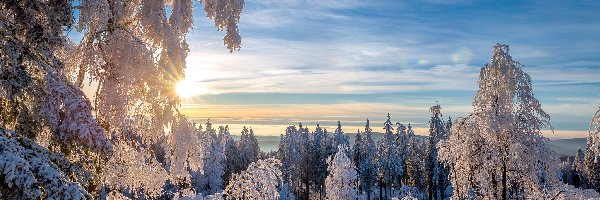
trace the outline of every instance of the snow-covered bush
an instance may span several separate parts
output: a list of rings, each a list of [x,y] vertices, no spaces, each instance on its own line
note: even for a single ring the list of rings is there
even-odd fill
[[[399,194],[396,194],[394,198],[404,200],[422,200],[427,199],[426,196],[426,194],[423,194],[419,189],[419,188],[407,186],[401,186],[396,192]]]
[[[577,199],[586,200],[596,198],[600,198],[600,196],[597,192],[592,189],[583,189],[575,188],[574,186],[566,184],[563,184],[563,185],[556,187],[556,189],[549,193],[542,196],[532,196],[531,199],[551,199],[566,200]]]
[[[86,191],[78,181],[85,181],[90,179],[89,173],[80,167],[71,163],[65,159],[63,155],[51,152],[45,148],[38,145],[30,139],[21,136],[11,131],[4,129],[0,129],[0,175],[3,179],[0,184],[0,199],[35,199],[39,198],[58,199],[82,199],[91,198],[90,194]]]
[[[227,199],[263,199],[267,200],[288,199],[293,199],[293,195],[288,190],[287,185],[283,182],[281,170],[281,163],[278,159],[272,158],[264,160],[259,160],[251,164],[250,165],[247,170],[243,171],[239,174],[234,174],[226,188],[224,193],[225,193]]]

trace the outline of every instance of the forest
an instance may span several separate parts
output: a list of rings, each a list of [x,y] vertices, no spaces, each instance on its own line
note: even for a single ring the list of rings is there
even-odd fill
[[[311,128],[298,124],[282,130],[278,151],[266,152],[261,151],[253,129],[244,127],[236,141],[227,126],[214,127],[209,120],[198,125],[180,112],[180,98],[175,91],[175,84],[185,79],[186,58],[189,52],[186,37],[193,23],[193,0],[135,0],[131,1],[109,0],[2,0],[0,6],[0,199],[337,199],[581,199],[600,198],[600,108],[591,118],[587,147],[579,151],[574,159],[562,159],[548,147],[548,140],[540,131],[552,128],[550,118],[534,95],[531,78],[520,63],[511,58],[509,45],[497,44],[492,47],[490,61],[481,68],[470,114],[455,119],[444,118],[441,105],[431,105],[428,136],[423,139],[416,136],[410,123],[395,122],[389,113],[385,122],[371,123],[367,118],[363,130],[343,130],[342,121],[332,133],[319,126]],[[244,5],[244,0],[200,0],[207,18],[212,20],[217,30],[224,32],[223,45],[233,54],[242,47],[238,24]],[[64,32],[73,29],[83,33],[82,41],[71,41]],[[87,96],[83,91],[84,86],[94,87],[94,96]],[[373,130],[384,133],[380,140],[373,139]],[[347,136],[349,132],[356,133],[354,139]]]

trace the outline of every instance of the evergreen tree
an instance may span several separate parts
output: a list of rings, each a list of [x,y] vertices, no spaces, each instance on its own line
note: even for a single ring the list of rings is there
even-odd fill
[[[282,135],[282,140],[280,140],[278,155],[279,160],[281,160],[282,164],[282,176],[286,183],[288,183],[292,189],[294,194],[299,194],[299,189],[301,185],[300,180],[300,173],[297,168],[301,160],[300,149],[301,149],[298,137],[297,130],[295,126],[287,127],[285,135]]]
[[[223,185],[228,185],[229,180],[230,180],[232,175],[238,173],[242,170],[239,163],[240,155],[236,142],[230,134],[228,126],[220,126],[219,128],[220,142],[223,147],[223,151],[225,155],[225,167],[223,177]]]
[[[299,141],[300,159],[299,163],[295,167],[300,175],[300,183],[302,184],[303,194],[297,196],[303,199],[308,199],[310,195],[311,185],[314,181],[313,181],[316,174],[314,173],[315,171],[316,157],[313,153],[315,152],[314,147],[312,143],[308,128],[303,128],[302,123],[299,123],[299,128],[297,133],[299,137]]]
[[[369,120],[367,120],[363,134],[362,146],[361,155],[361,159],[357,167],[359,174],[359,181],[361,190],[363,194],[366,194],[367,199],[371,200],[371,196],[374,191],[373,190],[377,181],[377,167],[375,161],[377,151],[377,147],[373,139],[372,135],[372,131]]]
[[[206,123],[206,128],[201,139],[201,144],[203,149],[201,153],[203,174],[202,184],[200,184],[195,190],[204,194],[214,194],[222,191],[223,186],[223,182],[222,177],[224,175],[225,167],[225,155],[223,151],[223,148],[218,140],[216,131],[208,120]]]
[[[423,189],[427,188],[426,183],[424,177],[425,169],[424,148],[424,144],[422,141],[415,137],[414,130],[413,132],[412,127],[409,122],[407,128],[408,152],[406,164],[407,166],[408,185],[412,187],[417,187],[415,188]]]
[[[352,148],[352,161],[357,170],[358,175],[357,184],[358,185],[357,192],[359,194],[363,192],[362,179],[362,172],[360,169],[361,166],[364,161],[364,152],[363,154],[364,146],[363,148],[364,143],[360,130],[358,130],[356,135],[355,138],[354,144]]]
[[[578,188],[582,186],[582,184],[587,182],[585,160],[585,156],[584,152],[580,149],[578,149],[577,153],[573,161],[571,166],[572,172],[572,177],[571,184]]]
[[[437,105],[430,108],[432,115],[430,121],[429,137],[428,138],[427,143],[425,167],[426,174],[427,188],[428,195],[430,199],[446,199],[445,193],[446,188],[450,185],[448,178],[449,173],[448,168],[438,161],[438,154],[437,145],[439,141],[446,138],[447,134],[447,128],[443,121],[441,110],[441,106]]]
[[[357,189],[356,185],[357,175],[356,169],[352,162],[347,155],[348,147],[341,144],[338,147],[337,153],[332,157],[328,168],[329,174],[326,180],[327,189],[326,190],[326,198],[330,200],[352,200],[357,199]]]
[[[391,188],[394,180],[400,172],[401,168],[398,164],[399,162],[397,150],[396,140],[394,135],[389,113],[388,113],[386,122],[384,124],[384,128],[385,132],[382,138],[377,145],[377,151],[376,158],[377,172],[378,184],[380,192],[380,199],[385,198],[391,198]]]
[[[396,131],[396,142],[398,145],[398,154],[400,163],[401,171],[397,179],[397,182],[399,186],[406,185],[408,185],[409,180],[407,172],[408,172],[407,167],[407,162],[410,149],[409,148],[409,139],[408,139],[405,126],[399,122],[396,123],[397,126]]]
[[[336,130],[335,131],[332,137],[331,143],[331,147],[332,153],[331,151],[330,155],[334,155],[336,154],[338,149],[337,146],[341,145],[345,145],[346,147],[350,146],[349,143],[349,139],[347,135],[345,135],[340,121],[338,121]]]
[[[313,135],[313,139],[312,143],[313,147],[313,151],[310,155],[314,156],[315,162],[313,165],[314,173],[313,171],[314,176],[313,183],[315,186],[315,188],[319,190],[319,197],[323,197],[325,190],[325,180],[328,174],[327,169],[327,156],[326,141],[326,137],[325,133],[318,123]]]

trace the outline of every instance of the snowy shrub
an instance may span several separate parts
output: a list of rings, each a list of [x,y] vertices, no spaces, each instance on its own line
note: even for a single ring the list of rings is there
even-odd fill
[[[423,194],[419,189],[419,188],[407,186],[406,185],[401,187],[395,192],[399,193],[393,197],[399,199],[404,200],[406,199],[411,200],[422,200],[427,199],[426,196],[426,194]]]
[[[226,199],[263,199],[267,200],[286,199],[293,199],[292,195],[288,190],[287,185],[283,183],[282,174],[280,170],[281,164],[279,160],[272,158],[264,160],[259,160],[251,164],[250,165],[247,170],[243,171],[239,174],[234,174],[225,190]]]
[[[20,136],[11,131],[0,129],[0,175],[3,179],[0,185],[0,199],[33,199],[37,198],[60,199],[82,199],[91,198],[90,194],[84,189],[80,183],[73,181],[71,176],[66,176],[66,170],[71,170],[76,175],[85,180],[85,175],[86,171],[70,163],[59,154],[51,152],[44,148],[36,144],[31,140]]]
[[[595,191],[591,189],[583,189],[575,188],[574,186],[566,184],[563,184],[548,194],[544,196],[534,196],[531,198],[536,199],[542,198],[547,199],[557,199],[562,200],[581,199],[581,200],[585,199],[600,198],[600,195]]]

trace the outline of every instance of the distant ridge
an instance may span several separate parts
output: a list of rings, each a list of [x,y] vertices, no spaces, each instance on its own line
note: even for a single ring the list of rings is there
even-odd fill
[[[551,139],[549,142],[549,147],[561,156],[574,156],[579,148],[583,150],[586,148],[587,140],[586,138],[571,138],[569,139]],[[260,149],[265,152],[277,151],[279,143],[279,136],[256,136],[259,143]],[[376,142],[382,137],[383,133],[373,132],[373,138]],[[346,133],[349,137],[350,141],[350,145],[353,145],[354,139],[357,133]],[[427,136],[416,135],[416,137],[422,139],[426,139]],[[233,136],[237,141],[240,136],[234,135]]]
[[[587,138],[571,138],[569,139],[553,139],[549,141],[550,148],[562,156],[574,156],[577,152],[578,149],[581,149],[585,151],[585,150],[587,143]]]

